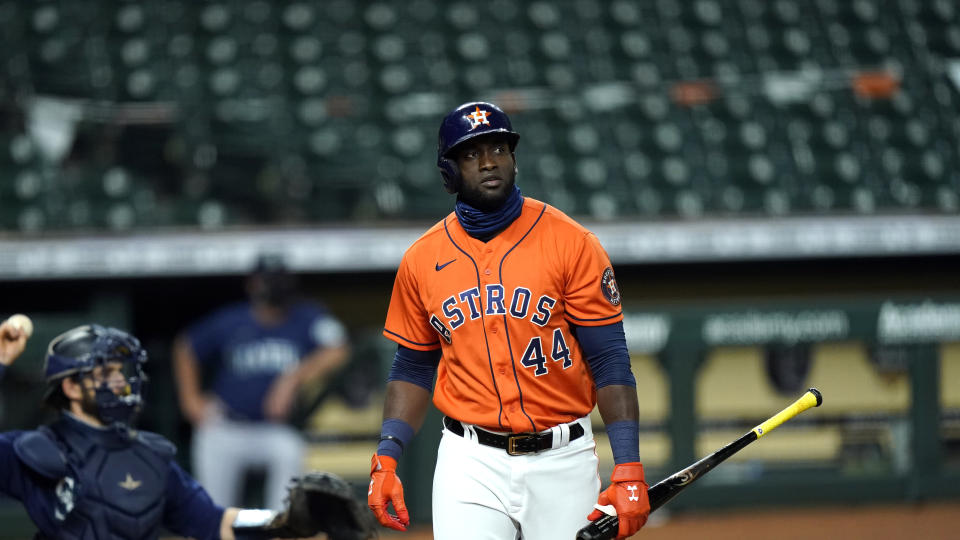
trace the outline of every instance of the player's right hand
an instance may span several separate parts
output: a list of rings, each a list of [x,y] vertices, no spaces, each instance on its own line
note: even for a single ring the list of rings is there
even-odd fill
[[[0,364],[7,366],[11,365],[14,361],[25,349],[27,338],[26,332],[7,321],[0,321]]]
[[[389,456],[381,456],[374,454],[371,461],[371,478],[368,493],[368,505],[374,513],[377,519],[383,526],[404,532],[409,522],[409,515],[403,497],[403,490],[401,482],[396,473],[397,461]],[[387,509],[388,503],[392,503],[397,515],[390,514]]]
[[[276,378],[270,387],[264,399],[263,410],[265,417],[269,420],[276,422],[282,422],[288,418],[290,414],[297,395],[298,386],[300,382],[295,372],[289,372]]]

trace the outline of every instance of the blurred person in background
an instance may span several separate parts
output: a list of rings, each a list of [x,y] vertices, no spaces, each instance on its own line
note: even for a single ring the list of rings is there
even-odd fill
[[[332,376],[346,364],[349,354],[348,338],[344,325],[319,303],[299,299],[296,279],[279,256],[266,255],[261,257],[245,282],[249,300],[225,306],[190,326],[176,338],[173,350],[173,362],[181,410],[194,429],[192,450],[193,472],[218,504],[237,506],[243,496],[242,481],[249,470],[265,470],[264,505],[270,508],[280,508],[288,480],[301,473],[306,444],[300,431],[289,422],[301,389]],[[202,384],[205,373],[211,377],[209,386]]]

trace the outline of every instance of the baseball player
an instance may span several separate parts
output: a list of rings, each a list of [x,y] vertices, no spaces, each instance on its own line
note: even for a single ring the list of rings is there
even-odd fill
[[[574,537],[579,528],[606,512],[619,515],[619,539],[633,535],[645,522],[650,509],[638,447],[638,402],[622,325],[621,295],[608,257],[595,235],[552,206],[523,196],[515,184],[517,135],[504,111],[489,103],[475,102],[458,106],[443,119],[439,132],[438,163],[446,191],[457,196],[455,211],[427,231],[406,251],[397,272],[383,334],[399,344],[387,383],[381,439],[372,461],[368,503],[383,526],[403,531],[410,522],[396,468],[404,448],[422,424],[430,398],[444,416],[433,487],[433,531],[436,538],[555,540]],[[589,415],[596,404],[605,422],[616,464],[609,487],[598,494],[601,486]]]
[[[264,501],[267,507],[278,508],[283,502],[287,481],[301,472],[305,446],[300,431],[286,423],[299,388],[307,382],[329,377],[347,362],[349,350],[345,328],[325,307],[315,302],[297,301],[294,277],[279,257],[264,255],[246,282],[250,300],[226,306],[189,327],[175,342],[174,363],[182,411],[196,429],[193,440],[194,472],[216,502],[225,505],[239,505],[241,480],[248,469],[261,466],[267,470]],[[200,366],[213,368],[212,394],[202,393],[200,381]]]
[[[201,539],[234,538],[233,527],[239,514],[250,516],[250,512],[216,506],[203,489],[174,462],[174,445],[157,434],[131,429],[131,425],[142,404],[141,395],[144,378],[142,368],[148,357],[137,339],[126,332],[97,325],[85,325],[67,331],[50,342],[44,362],[47,383],[46,402],[61,412],[59,420],[33,431],[13,431],[0,434],[0,493],[21,501],[38,530],[37,538],[158,538],[163,526],[180,535]],[[0,325],[0,341],[23,340],[21,336]],[[17,356],[0,356],[0,377]]]

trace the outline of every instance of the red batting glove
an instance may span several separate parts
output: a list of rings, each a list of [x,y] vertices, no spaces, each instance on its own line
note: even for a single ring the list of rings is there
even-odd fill
[[[619,526],[617,538],[622,539],[632,536],[644,525],[650,512],[650,506],[647,491],[648,487],[644,480],[642,464],[637,462],[616,465],[611,476],[611,485],[598,496],[598,505],[613,505],[616,510],[619,522]],[[587,518],[592,521],[597,519],[605,514],[596,508]]]
[[[409,522],[409,515],[404,501],[402,484],[396,473],[397,462],[394,458],[387,456],[380,456],[375,453],[371,461],[371,479],[368,492],[368,505],[374,513],[377,519],[383,526],[404,532]],[[387,510],[387,503],[392,503],[397,516],[390,514]]]

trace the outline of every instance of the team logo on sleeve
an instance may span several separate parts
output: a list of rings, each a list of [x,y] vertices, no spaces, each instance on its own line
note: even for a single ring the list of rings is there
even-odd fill
[[[612,305],[617,306],[621,304],[621,294],[616,281],[612,267],[607,267],[603,273],[601,281],[601,289],[604,296]]]

